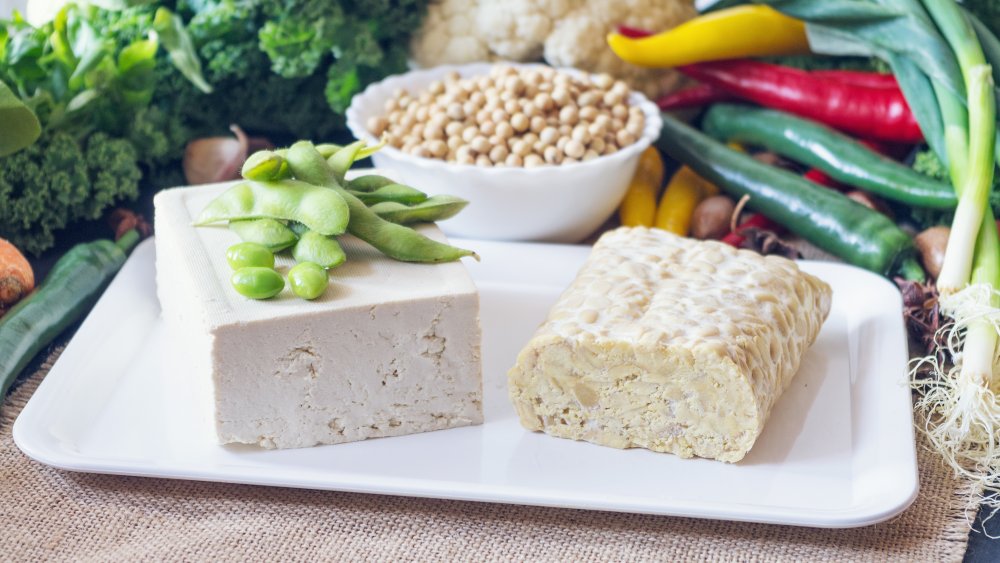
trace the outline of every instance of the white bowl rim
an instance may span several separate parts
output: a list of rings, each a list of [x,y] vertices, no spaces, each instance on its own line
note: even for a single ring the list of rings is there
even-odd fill
[[[577,169],[604,165],[616,160],[626,160],[649,147],[659,136],[662,128],[662,119],[657,106],[640,92],[630,89],[629,104],[641,108],[645,117],[643,133],[636,141],[610,154],[584,161],[555,165],[548,164],[534,167],[514,166],[482,166],[452,162],[439,159],[414,156],[389,145],[381,148],[378,152],[397,160],[426,169],[454,173],[470,171],[498,176],[503,175],[511,176],[549,174],[559,170]],[[442,65],[430,68],[414,70],[390,76],[380,81],[369,84],[364,90],[354,96],[345,114],[348,127],[356,138],[372,143],[380,142],[367,128],[360,118],[360,107],[383,90],[391,91],[397,88],[404,88],[414,79],[443,75],[455,71],[464,77],[485,74],[495,65],[506,65],[519,68],[545,67],[579,76],[596,76],[574,68],[554,67],[540,63],[522,63],[499,61],[471,63],[459,65]]]

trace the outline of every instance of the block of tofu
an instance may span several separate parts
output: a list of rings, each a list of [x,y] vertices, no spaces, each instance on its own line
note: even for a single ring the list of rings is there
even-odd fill
[[[266,448],[294,448],[424,432],[481,423],[483,418],[478,291],[461,262],[433,265],[396,262],[355,238],[340,237],[349,260],[331,273],[331,283],[325,294],[312,302],[298,298],[288,289],[271,300],[255,301],[237,294],[230,284],[231,271],[225,259],[226,249],[240,239],[224,225],[193,228],[192,220],[226,185],[166,190],[155,197],[157,293],[176,354],[185,357],[191,381],[204,387],[219,442],[256,444]],[[426,226],[421,231],[439,241],[445,238],[434,226]],[[295,262],[279,256],[275,267],[285,272]]]
[[[807,348],[812,344],[829,312],[832,291],[826,283],[801,271],[793,261],[773,256],[766,257],[717,242],[686,239],[658,229],[620,228],[602,236],[574,281],[553,306],[548,317],[522,351],[508,375],[509,394],[524,428],[553,435],[621,448],[640,447],[656,451],[735,462],[743,458],[761,432],[773,405],[790,383]]]

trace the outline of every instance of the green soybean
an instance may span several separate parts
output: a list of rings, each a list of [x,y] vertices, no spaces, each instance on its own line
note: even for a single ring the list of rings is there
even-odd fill
[[[397,260],[430,263],[453,261],[466,256],[479,257],[474,252],[458,248],[430,239],[407,227],[384,220],[368,208],[363,202],[342,188],[336,174],[311,143],[303,140],[291,146],[287,154],[289,165],[297,178],[315,185],[324,186],[341,195],[349,207],[349,232],[373,246],[384,254]]]
[[[244,178],[248,180],[259,181],[276,181],[290,177],[290,172],[284,158],[276,152],[267,150],[263,150],[254,153],[247,158],[242,167],[241,173]]]
[[[423,222],[433,222],[447,219],[457,214],[468,204],[467,200],[448,195],[435,195],[416,205],[410,206],[395,202],[384,202],[371,205],[370,209],[383,219],[399,224],[406,225]]]
[[[300,263],[291,269],[288,274],[288,280],[293,293],[302,298],[308,300],[315,299],[324,293],[329,283],[329,277],[327,271],[320,265],[309,261]]]
[[[235,270],[246,267],[255,267],[274,268],[274,254],[266,247],[260,244],[249,242],[241,242],[228,247],[226,255],[227,261],[231,268]]]
[[[289,229],[298,237],[300,237],[307,232],[309,232],[309,228],[302,224],[296,221],[290,221],[288,224]]]
[[[265,246],[272,252],[278,252],[292,246],[298,239],[297,234],[282,222],[274,219],[263,218],[261,219],[237,220],[229,222],[229,228],[237,234],[243,241],[256,243]]]
[[[349,208],[340,193],[318,186],[292,180],[285,180],[278,182],[243,182],[234,186],[217,197],[203,209],[194,225],[199,226],[221,221],[262,218],[299,221],[310,229],[325,235],[337,235],[345,232],[349,217]]]
[[[292,254],[295,260],[300,263],[309,262],[318,264],[325,269],[334,268],[346,262],[346,255],[336,240],[312,231],[306,231],[292,249]]]
[[[273,297],[282,291],[285,283],[280,273],[271,268],[261,267],[246,267],[235,270],[230,279],[232,285],[237,292],[247,297],[260,300]]]
[[[427,194],[409,186],[395,183],[386,185],[369,192],[363,191],[348,191],[367,205],[371,205],[383,202],[395,202],[408,205],[420,203],[428,199]]]

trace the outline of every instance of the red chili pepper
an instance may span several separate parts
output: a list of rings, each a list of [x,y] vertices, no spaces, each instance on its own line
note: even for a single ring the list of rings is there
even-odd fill
[[[816,168],[812,168],[802,175],[804,178],[820,185],[831,188],[838,189],[840,188],[840,184],[824,172]]]
[[[901,92],[897,89],[862,87],[829,80],[818,79],[802,70],[748,60],[736,60],[701,63],[678,67],[680,71],[701,82],[711,84],[736,96],[820,122],[860,137],[915,143],[923,141],[923,135]]]
[[[842,83],[874,88],[887,88],[898,89],[899,85],[894,75],[885,73],[839,70],[822,70],[820,71],[810,71],[809,73],[812,77],[838,81]]]
[[[662,96],[655,102],[662,111],[700,107],[718,102],[732,100],[733,96],[709,84],[699,84]]]
[[[619,25],[617,29],[619,34],[629,38],[635,39],[647,37],[653,35],[653,32],[643,29],[623,25]]]
[[[740,234],[744,229],[751,228],[755,228],[775,231],[779,229],[779,225],[760,213],[755,213],[737,227],[736,230],[731,232],[721,239],[722,242],[738,248],[742,245],[746,238]]]

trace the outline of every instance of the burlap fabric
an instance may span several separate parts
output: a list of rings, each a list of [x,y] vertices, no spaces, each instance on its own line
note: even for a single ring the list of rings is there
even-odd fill
[[[6,400],[0,426],[0,560],[184,560],[243,561],[348,560],[371,561],[439,560],[458,561],[652,561],[759,561],[782,560],[809,561],[960,561],[966,548],[969,529],[965,516],[963,487],[927,452],[920,453],[921,493],[913,506],[894,521],[859,529],[826,530],[613,513],[406,498],[251,486],[82,474],[60,471],[32,461],[18,451],[11,437],[11,425],[58,352]]]

